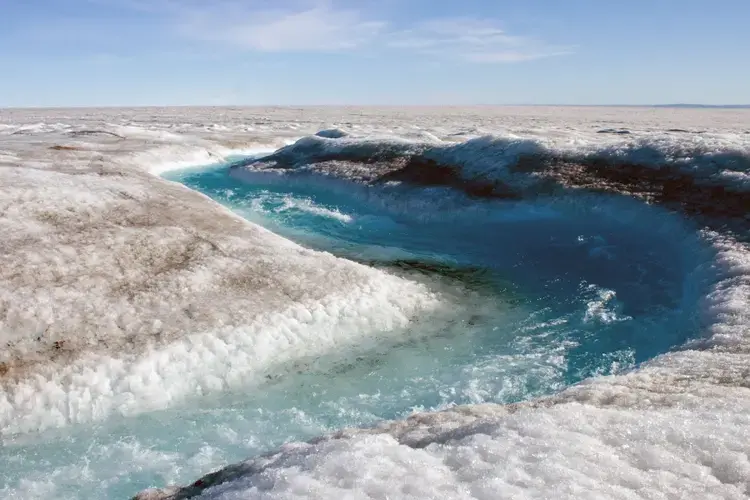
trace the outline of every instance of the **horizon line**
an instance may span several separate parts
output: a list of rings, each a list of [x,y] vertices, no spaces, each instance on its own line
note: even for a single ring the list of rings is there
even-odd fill
[[[41,106],[0,106],[0,110],[41,110],[64,109],[133,109],[174,108],[319,108],[323,107],[334,108],[436,108],[443,107],[447,108],[510,107],[582,107],[586,108],[599,107],[622,108],[682,108],[745,109],[750,109],[750,104],[710,104],[688,103],[656,104],[535,104],[526,103],[506,104],[453,104],[449,103],[437,104],[322,104],[174,104],[110,105],[63,105]]]

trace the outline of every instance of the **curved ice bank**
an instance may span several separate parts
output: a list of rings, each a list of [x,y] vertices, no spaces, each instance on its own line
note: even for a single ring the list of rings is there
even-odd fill
[[[0,435],[32,431],[175,405],[185,398],[257,382],[270,370],[293,360],[313,358],[328,351],[397,337],[418,314],[438,308],[441,299],[421,285],[320,252],[310,251],[242,219],[203,196],[145,172],[149,167],[195,160],[203,155],[221,159],[234,151],[217,144],[119,128],[117,134],[84,134],[84,139],[61,148],[43,148],[22,136],[11,144],[15,156],[0,168],[0,217],[2,266],[0,273]],[[48,144],[71,135],[47,137]]]
[[[508,406],[490,405],[459,407],[443,412],[417,414],[404,421],[387,422],[374,429],[344,430],[308,443],[291,443],[272,453],[231,466],[204,477],[189,486],[146,491],[135,497],[140,500],[200,498],[207,499],[286,498],[481,498],[587,498],[746,499],[750,491],[750,337],[746,331],[750,316],[750,248],[712,234],[719,255],[712,265],[723,277],[704,302],[705,313],[715,318],[707,342],[661,356],[626,375],[591,379],[550,398]]]

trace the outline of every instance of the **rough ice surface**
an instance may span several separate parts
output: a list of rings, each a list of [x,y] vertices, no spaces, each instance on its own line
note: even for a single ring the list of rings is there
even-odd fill
[[[284,364],[396,335],[439,310],[446,304],[439,292],[423,284],[302,247],[242,219],[201,195],[155,176],[167,169],[219,161],[237,154],[273,149],[320,130],[346,130],[350,136],[323,140],[346,141],[351,137],[397,137],[404,141],[457,143],[487,135],[545,143],[549,148],[628,151],[639,141],[684,153],[699,145],[700,154],[745,154],[750,147],[748,111],[583,108],[351,109],[183,109],[107,110],[0,110],[0,253],[4,262],[0,269],[0,432],[4,439],[51,428],[175,406],[184,400],[243,386]],[[290,443],[271,453],[225,469],[189,487],[142,492],[141,498],[494,498],[741,499],[750,496],[750,253],[745,242],[728,234],[705,233],[716,254],[703,270],[714,277],[712,290],[699,304],[707,326],[703,340],[658,357],[626,375],[592,378],[551,397],[515,405],[477,405],[421,414],[368,429],[344,430],[308,443]],[[61,498],[52,484],[39,482],[3,486],[9,498]],[[738,187],[747,185],[747,171],[708,161],[706,178],[733,179]],[[143,462],[177,460],[140,451]],[[600,304],[591,304],[591,314],[609,319]],[[217,466],[206,458],[206,473]],[[600,133],[609,129],[631,133]]]
[[[278,364],[366,341],[368,336],[405,327],[418,313],[435,308],[440,301],[425,287],[327,254],[310,251],[247,222],[196,193],[146,172],[204,161],[258,145],[251,140],[228,147],[196,139],[196,144],[165,130],[89,124],[56,127],[55,131],[31,135],[29,127],[6,131],[5,143],[19,157],[0,169],[3,239],[0,243],[4,260],[0,285],[2,349],[0,356],[3,390],[0,396],[0,429],[4,433],[25,432],[103,418],[112,413],[126,414],[165,407],[186,397],[206,394],[244,383]]]

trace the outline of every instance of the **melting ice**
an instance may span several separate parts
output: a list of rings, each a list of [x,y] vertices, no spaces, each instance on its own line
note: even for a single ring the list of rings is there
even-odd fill
[[[214,126],[203,110],[77,114],[73,112],[3,112],[2,151],[4,254],[10,257],[1,279],[2,332],[9,345],[2,359],[0,490],[5,498],[126,498],[145,488],[193,483],[201,475],[247,458],[251,460],[185,490],[156,492],[219,498],[362,497],[437,498],[582,498],[746,498],[750,481],[746,355],[748,261],[742,218],[710,219],[614,193],[572,188],[519,198],[476,196],[488,191],[461,188],[503,163],[492,180],[528,185],[519,169],[507,177],[508,144],[524,144],[548,159],[610,158],[695,174],[696,186],[720,182],[738,199],[743,197],[747,139],[735,129],[736,117],[682,114],[704,134],[672,133],[674,117],[665,113],[654,123],[627,110],[616,111],[634,132],[626,137],[589,131],[593,111],[570,110],[564,122],[544,108],[509,115],[500,110],[467,110],[457,118],[432,109],[398,117],[385,110],[344,116],[314,109],[305,124],[277,109],[274,124],[252,122],[255,110],[230,111]],[[413,175],[374,183],[370,173],[402,162],[403,152],[437,147],[463,170],[459,181],[445,173],[438,184]],[[238,158],[259,158],[298,139],[301,129],[312,135],[324,123],[333,129],[298,144],[327,143],[327,157],[268,168],[231,169]],[[365,164],[350,161],[363,140],[370,147]],[[298,444],[348,427],[365,428]],[[343,157],[333,144],[343,139],[348,145]],[[356,132],[334,134],[336,125]]]

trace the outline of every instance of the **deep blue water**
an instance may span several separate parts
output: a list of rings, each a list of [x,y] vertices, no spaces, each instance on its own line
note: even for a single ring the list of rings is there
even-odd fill
[[[580,196],[524,202],[488,202],[468,199],[449,190],[341,185],[338,181],[290,179],[284,176],[234,179],[226,165],[167,173],[166,177],[202,192],[249,219],[302,244],[397,272],[416,267],[433,269],[435,276],[447,275],[512,308],[513,313],[481,314],[471,321],[472,335],[464,357],[452,360],[467,366],[492,356],[522,356],[538,352],[555,353],[554,368],[560,374],[545,381],[529,378],[525,388],[489,400],[513,401],[551,391],[593,375],[607,374],[628,368],[679,345],[697,334],[699,329],[694,312],[698,294],[689,272],[705,258],[705,250],[693,235],[696,229],[679,217],[630,199],[611,196]],[[448,403],[434,396],[414,403],[428,407]],[[498,366],[497,381],[503,380],[503,368]],[[453,403],[469,402],[458,397]],[[398,410],[383,416],[397,416]]]

